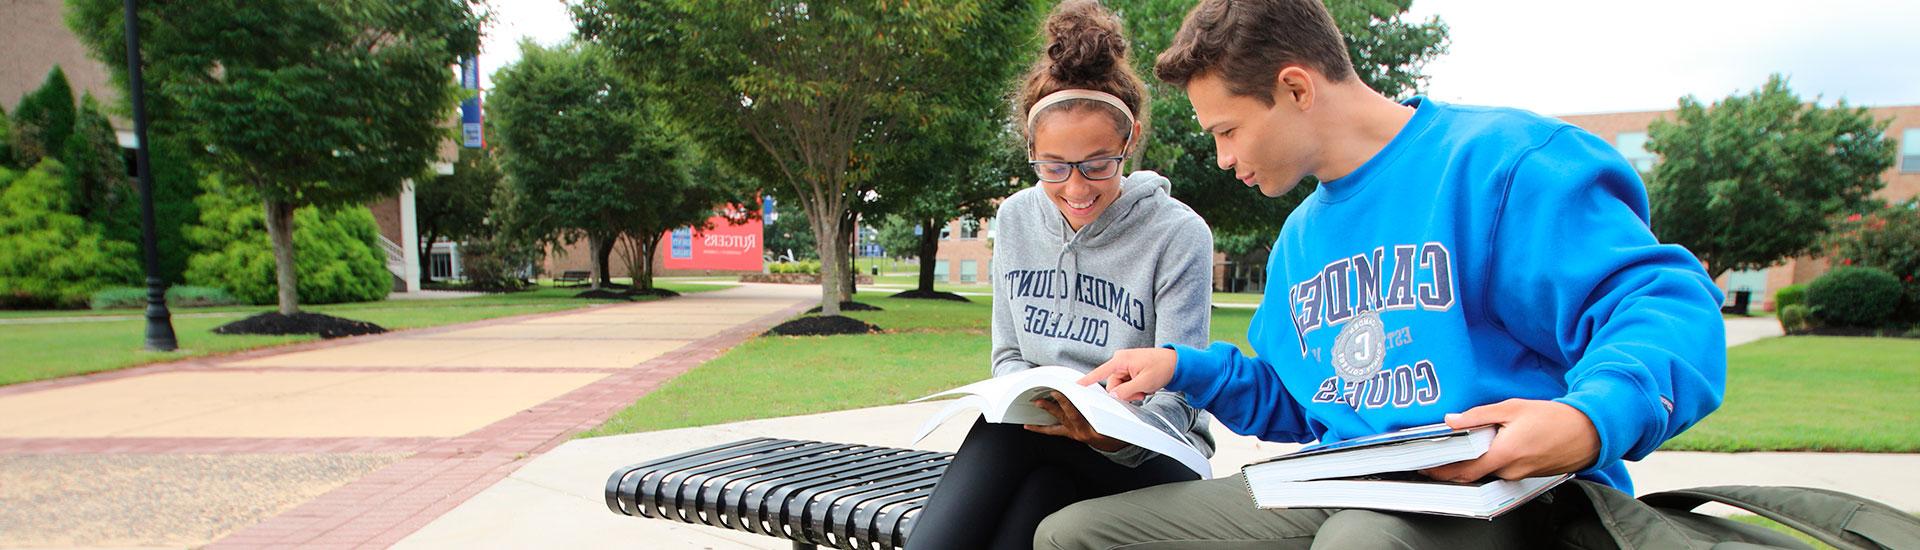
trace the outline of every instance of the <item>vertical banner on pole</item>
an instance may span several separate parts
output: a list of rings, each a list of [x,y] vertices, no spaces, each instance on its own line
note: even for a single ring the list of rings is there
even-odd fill
[[[462,135],[463,146],[469,148],[480,148],[484,146],[484,138],[482,130],[482,113],[479,95],[480,87],[479,68],[476,56],[468,56],[461,60],[461,87],[472,92],[472,96],[463,100],[461,105]]]

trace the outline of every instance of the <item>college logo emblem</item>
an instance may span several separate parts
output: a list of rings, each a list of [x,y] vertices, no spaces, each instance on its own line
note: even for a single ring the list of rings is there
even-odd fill
[[[1337,375],[1347,382],[1358,383],[1371,378],[1378,373],[1384,363],[1385,345],[1384,326],[1377,311],[1365,311],[1350,319],[1338,334],[1333,347],[1332,363]]]

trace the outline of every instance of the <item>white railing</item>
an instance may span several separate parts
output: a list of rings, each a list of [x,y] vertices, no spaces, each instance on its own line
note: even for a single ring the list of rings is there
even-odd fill
[[[386,266],[393,275],[404,278],[406,274],[406,262],[404,249],[383,235],[379,235],[379,241],[387,256]]]

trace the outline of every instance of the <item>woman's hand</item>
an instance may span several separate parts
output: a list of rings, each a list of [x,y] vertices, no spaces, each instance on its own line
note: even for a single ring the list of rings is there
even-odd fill
[[[1034,400],[1033,403],[1059,420],[1059,424],[1049,425],[1024,425],[1027,430],[1039,433],[1069,438],[1083,443],[1103,452],[1116,452],[1128,446],[1126,442],[1097,433],[1079,412],[1068,398],[1056,391],[1043,398]]]

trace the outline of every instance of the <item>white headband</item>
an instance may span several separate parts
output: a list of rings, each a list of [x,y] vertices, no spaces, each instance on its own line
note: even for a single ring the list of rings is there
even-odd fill
[[[1085,89],[1066,89],[1055,92],[1044,97],[1030,108],[1027,118],[1028,128],[1032,128],[1038,114],[1046,108],[1059,103],[1072,100],[1081,99],[1098,101],[1110,105],[1126,115],[1130,129],[1136,122],[1133,115],[1121,99],[1111,94],[1095,90]]]

